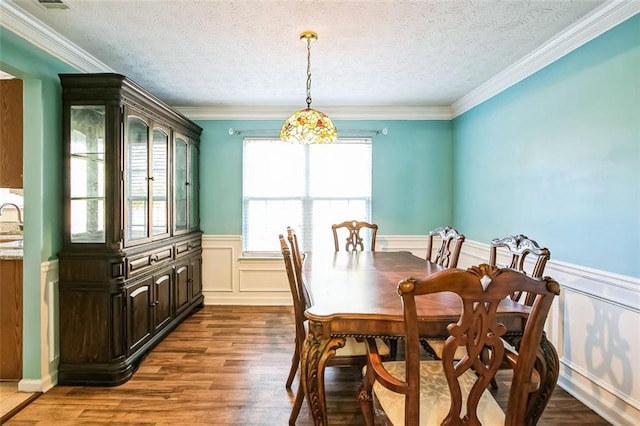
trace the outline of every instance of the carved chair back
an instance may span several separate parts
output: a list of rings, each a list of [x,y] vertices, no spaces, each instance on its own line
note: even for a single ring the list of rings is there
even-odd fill
[[[465,240],[465,236],[450,226],[446,226],[437,228],[429,232],[426,259],[427,260],[449,268],[456,268],[458,262],[462,246]],[[434,246],[434,238],[439,237],[440,241],[440,245],[437,250],[433,259],[432,258],[432,253]]]
[[[508,267],[535,278],[542,277],[547,262],[550,258],[550,251],[546,248],[541,248],[537,242],[521,234],[510,236],[500,239],[496,238],[491,241],[489,265],[497,265],[498,249],[503,248],[509,252],[510,260]],[[525,268],[525,262],[529,258],[533,258],[535,261],[533,269],[528,274]],[[518,301],[522,298],[523,292],[516,292],[510,296],[513,300]],[[527,295],[524,300],[524,304],[531,305],[531,298]]]
[[[339,251],[339,244],[338,231],[344,228],[348,231],[348,235],[346,239],[345,250],[348,251],[365,251],[364,241],[360,233],[363,228],[370,229],[370,244],[369,251],[375,251],[376,238],[378,229],[378,225],[362,221],[350,220],[331,225],[334,239],[335,252]]]

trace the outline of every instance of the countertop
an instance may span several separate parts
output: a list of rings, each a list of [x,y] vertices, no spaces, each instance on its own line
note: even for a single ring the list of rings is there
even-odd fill
[[[6,242],[0,242],[0,260],[23,260],[23,246],[22,248],[23,240],[21,239],[12,239],[11,241],[5,241],[11,239],[9,238],[5,238],[6,236],[0,234],[0,239]]]
[[[0,232],[0,243],[3,243],[9,241],[19,240],[23,240],[23,234],[13,233],[4,233]]]

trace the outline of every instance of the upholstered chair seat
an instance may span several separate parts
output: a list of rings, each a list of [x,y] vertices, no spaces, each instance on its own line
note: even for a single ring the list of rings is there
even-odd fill
[[[441,361],[421,361],[420,366],[420,425],[440,425],[450,409],[451,401],[450,393]],[[405,395],[388,390],[377,381],[372,387],[377,400],[392,425],[405,425],[404,416]],[[489,391],[485,389],[478,404],[479,419],[483,426],[504,425],[505,415],[500,407]],[[478,378],[471,370],[467,370],[458,378],[462,392],[462,409],[461,416],[464,416],[467,396]],[[405,382],[405,361],[391,361],[382,363],[386,370],[394,377]]]

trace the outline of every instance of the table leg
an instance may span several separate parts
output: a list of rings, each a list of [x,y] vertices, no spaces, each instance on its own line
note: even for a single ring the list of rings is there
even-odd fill
[[[541,381],[539,390],[530,395],[527,406],[527,417],[531,420],[530,424],[536,425],[551,397],[556,385],[559,374],[559,357],[553,345],[548,340],[545,333],[543,333],[535,365],[536,370],[539,372]]]
[[[346,338],[342,337],[332,337],[328,339],[324,336],[322,323],[309,321],[309,330],[304,345],[301,360],[301,376],[302,384],[306,399],[315,425],[328,425],[324,383],[324,371],[329,359],[334,356],[337,349],[344,347]]]

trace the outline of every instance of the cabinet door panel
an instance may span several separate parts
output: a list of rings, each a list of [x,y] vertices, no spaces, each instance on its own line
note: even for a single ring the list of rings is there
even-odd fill
[[[191,286],[191,301],[195,300],[202,292],[201,268],[202,262],[202,257],[197,257],[190,260]]]
[[[189,193],[188,195],[189,201],[188,209],[189,213],[189,229],[192,230],[198,229],[200,220],[199,213],[199,149],[197,145],[192,142],[189,146],[189,183],[188,187]]]
[[[171,311],[171,293],[172,289],[171,285],[172,275],[172,270],[169,270],[161,274],[154,276],[154,295],[155,299],[154,304],[154,324],[155,330],[159,330],[165,326],[172,318]]]
[[[20,380],[22,376],[22,365],[23,357],[22,352],[23,312],[22,308],[23,304],[23,260],[1,260],[0,265],[0,280],[2,284],[0,302],[0,311],[2,320],[0,324],[0,337],[1,341],[0,348],[0,380]]]
[[[169,234],[169,202],[168,198],[169,190],[168,184],[169,150],[169,132],[161,128],[154,128],[153,136],[151,162],[152,178],[152,228],[154,237]]]
[[[70,107],[69,156],[68,161],[69,168],[68,187],[70,202],[68,207],[70,219],[69,229],[71,243],[102,243],[106,242],[105,229],[105,197],[106,175],[105,163],[106,147],[105,143],[106,127],[105,117],[106,111],[105,107],[100,105],[75,105]]]
[[[0,188],[23,188],[23,116],[23,82],[19,79],[9,79],[7,80],[0,80],[0,93],[2,93],[2,100],[0,103]]]
[[[153,286],[153,278],[150,277],[127,288],[127,342],[130,354],[134,352],[141,346],[145,344],[152,336],[152,311],[151,307],[153,302],[152,296]]]
[[[127,132],[125,157],[126,219],[126,239],[130,241],[147,239],[149,235],[148,213],[149,205],[149,173],[148,154],[149,126],[140,118],[130,115],[127,119]]]
[[[182,311],[189,306],[189,268],[187,263],[176,266],[176,315]]]
[[[187,163],[187,140],[181,137],[176,137],[174,144],[174,231],[177,233],[183,232],[187,230],[188,210],[188,186]]]

